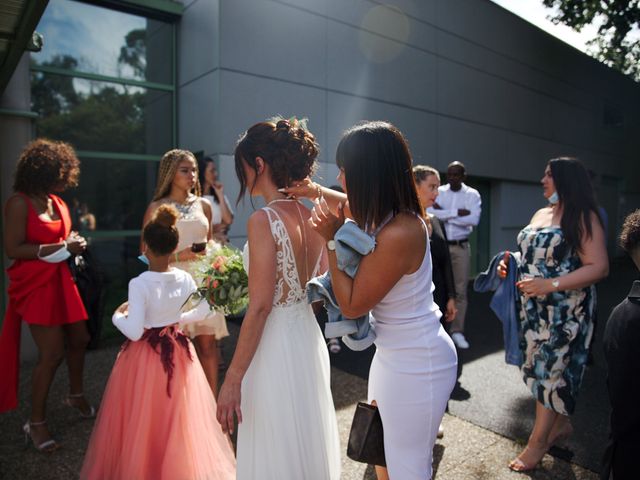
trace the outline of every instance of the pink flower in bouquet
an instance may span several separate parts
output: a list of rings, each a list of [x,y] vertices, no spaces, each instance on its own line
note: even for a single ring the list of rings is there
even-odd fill
[[[225,273],[226,269],[226,261],[225,257],[221,256],[217,256],[214,262],[213,267],[213,268],[217,270],[221,273]]]
[[[193,296],[207,301],[212,308],[228,314],[236,314],[246,308],[248,301],[248,276],[243,266],[241,253],[233,247],[226,246],[217,248],[207,252],[206,256],[202,259],[201,264],[197,269],[196,278],[200,285]]]

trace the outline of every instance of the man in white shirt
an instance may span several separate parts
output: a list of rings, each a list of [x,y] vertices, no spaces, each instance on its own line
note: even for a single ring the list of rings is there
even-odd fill
[[[481,198],[478,191],[464,184],[466,177],[466,168],[461,162],[455,161],[448,166],[447,175],[448,184],[439,187],[439,194],[436,202],[430,211],[444,222],[452,264],[455,285],[457,314],[451,325],[451,337],[459,349],[469,349],[469,344],[464,335],[464,325],[467,306],[467,289],[470,272],[470,252],[469,237],[474,227],[478,225],[481,212]]]

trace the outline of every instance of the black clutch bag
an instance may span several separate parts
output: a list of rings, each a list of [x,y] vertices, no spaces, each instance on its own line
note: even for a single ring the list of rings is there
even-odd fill
[[[349,437],[347,451],[347,456],[353,460],[364,463],[381,466],[386,466],[383,439],[383,427],[380,415],[377,407],[363,402],[359,402],[356,408]]]

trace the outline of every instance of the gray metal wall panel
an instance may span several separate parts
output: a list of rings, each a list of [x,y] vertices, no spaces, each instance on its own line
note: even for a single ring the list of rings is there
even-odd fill
[[[321,17],[274,1],[235,0],[231,2],[224,2],[222,6],[223,21],[221,25],[221,36],[220,41],[222,65],[225,68],[267,77],[286,79],[290,81],[323,88],[325,84],[326,21]]]
[[[179,24],[178,49],[178,84],[183,85],[219,67],[220,61],[219,18],[219,0],[195,0],[186,7],[183,19]]]
[[[234,72],[222,71],[221,76],[221,84],[220,109],[218,114],[223,120],[220,124],[220,134],[221,142],[216,153],[232,154],[239,135],[253,124],[277,114],[289,117],[294,115],[300,118],[309,117],[309,127],[316,137],[321,146],[325,147],[327,138],[324,120],[326,115],[325,92],[319,89],[278,80],[273,80]]]

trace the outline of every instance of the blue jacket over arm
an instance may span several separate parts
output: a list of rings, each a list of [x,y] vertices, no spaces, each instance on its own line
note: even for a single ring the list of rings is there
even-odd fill
[[[519,293],[516,286],[518,266],[513,254],[509,255],[507,278],[501,279],[497,273],[497,268],[500,261],[504,256],[505,252],[499,252],[492,260],[487,270],[479,274],[474,281],[474,290],[480,292],[495,291],[491,301],[490,306],[502,323],[505,352],[505,360],[507,364],[521,366],[523,359],[523,353],[520,347],[520,328],[517,307],[519,299]]]
[[[357,351],[363,350],[372,345],[375,339],[375,333],[372,327],[369,313],[355,319],[348,319],[342,315],[332,289],[330,273],[328,272],[320,276],[312,278],[307,284],[307,294],[309,303],[320,300],[324,301],[328,319],[325,328],[325,338],[331,338],[342,337],[343,342],[351,349]],[[334,238],[336,245],[337,268],[353,278],[357,272],[362,256],[369,254],[375,247],[375,241],[374,237],[361,230],[354,221],[347,220],[337,232]]]

